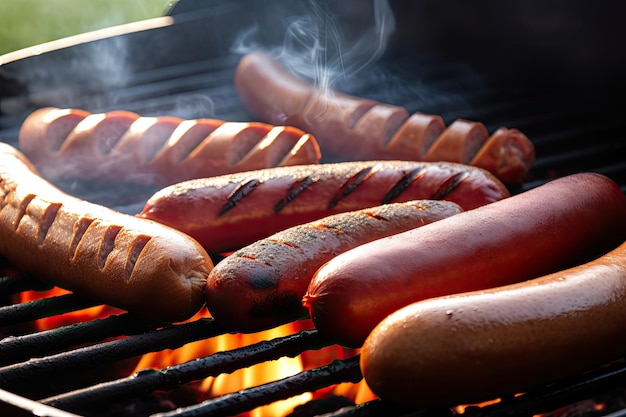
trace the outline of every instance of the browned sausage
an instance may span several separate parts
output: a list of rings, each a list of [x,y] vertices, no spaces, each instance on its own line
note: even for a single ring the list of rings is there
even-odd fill
[[[579,374],[621,358],[626,352],[626,242],[609,253],[588,263],[522,283],[487,290],[441,297],[415,303],[392,314],[380,323],[368,337],[362,349],[361,368],[366,381],[373,391],[385,400],[418,406],[470,404],[520,393]]]
[[[313,222],[295,226],[253,243],[235,252],[217,264],[208,277],[206,290],[207,306],[212,316],[228,329],[240,332],[254,332],[274,327],[307,316],[301,302],[313,273],[327,261],[342,252],[372,240],[421,226],[461,212],[461,207],[452,202],[428,200],[420,200],[403,203],[395,203],[333,215]]]
[[[557,179],[525,192],[491,204],[458,214],[437,222],[359,246],[335,257],[319,269],[311,280],[304,302],[318,330],[332,341],[350,346],[360,346],[370,332],[385,316],[406,305],[430,297],[503,285],[536,277],[573,264],[617,245],[626,238],[626,198],[618,185],[606,176],[590,173],[583,173]]]
[[[263,123],[226,122],[213,119],[201,119],[187,120],[175,117],[142,117],[129,111],[115,111],[93,114],[77,109],[44,108],[35,111],[25,119],[19,133],[19,147],[47,179],[95,179],[104,181],[123,182],[163,186],[191,179],[271,167],[318,163],[321,157],[316,139],[295,127],[273,126]]]
[[[35,277],[116,307],[139,313],[157,321],[171,322],[188,319],[204,305],[204,290],[207,276],[213,267],[212,261],[204,250],[196,241],[173,229],[158,223],[128,215],[67,195],[39,176],[32,164],[19,151],[7,144],[0,143],[0,253],[19,268]]]
[[[242,58],[236,70],[235,83],[239,96],[249,111],[260,120],[270,123],[296,126],[314,135],[318,141],[324,156],[332,155],[347,160],[384,159],[402,159],[420,161],[448,161],[474,165],[488,170],[505,183],[514,184],[522,182],[535,160],[534,144],[518,129],[499,128],[490,136],[483,124],[459,119],[447,127],[440,116],[417,113],[410,115],[405,108],[354,97],[332,91],[325,91],[297,78],[270,56],[263,53],[251,53]]]
[[[188,234],[197,240],[211,253],[232,251],[284,229],[334,214],[366,208],[388,203],[425,199],[453,201],[468,210],[509,197],[509,192],[502,183],[485,170],[461,164],[400,161],[362,161],[275,168],[188,181],[164,188],[150,198],[139,215],[171,226]]]

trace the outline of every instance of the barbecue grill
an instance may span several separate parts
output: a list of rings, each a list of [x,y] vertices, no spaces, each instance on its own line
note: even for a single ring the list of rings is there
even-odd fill
[[[620,12],[571,2],[544,1],[535,9],[525,1],[526,7],[490,2],[472,10],[461,1],[444,7],[435,1],[389,3],[396,26],[381,50],[351,51],[359,66],[342,68],[344,76],[334,87],[344,92],[402,106],[409,110],[441,115],[447,124],[459,118],[483,122],[490,132],[501,126],[514,127],[526,133],[536,146],[537,160],[526,181],[511,192],[521,192],[559,176],[586,171],[604,173],[626,190],[626,142],[623,138],[624,104],[611,101],[626,90],[622,78],[624,65],[612,45]],[[361,379],[356,352],[268,383],[255,385],[200,401],[184,388],[190,383],[257,364],[319,351],[331,344],[311,328],[179,362],[158,369],[148,368],[131,373],[138,357],[220,337],[226,332],[209,317],[166,326],[121,311],[105,317],[73,322],[46,331],[34,327],[34,321],[102,305],[72,293],[15,303],[16,297],[27,292],[42,291],[49,288],[3,261],[0,282],[0,334],[0,413],[18,416],[165,416],[236,415],[282,399]],[[19,127],[30,111],[46,106],[82,108],[96,113],[123,108],[146,116],[173,115],[187,118],[210,117],[230,121],[254,120],[239,101],[231,79],[240,55],[253,48],[297,54],[304,47],[285,41],[295,21],[312,25],[306,35],[321,38],[330,49],[322,64],[335,64],[330,55],[361,38],[381,11],[367,2],[207,1],[179,0],[163,17],[93,32],[0,56],[0,140],[16,146]],[[626,361],[619,360],[591,372],[489,405],[465,407],[467,416],[626,416]],[[374,399],[358,405],[340,395],[311,400],[295,408],[290,416],[452,416],[461,409],[409,409]],[[134,214],[155,189],[73,181],[56,184],[74,195]],[[334,36],[340,28],[341,42]]]

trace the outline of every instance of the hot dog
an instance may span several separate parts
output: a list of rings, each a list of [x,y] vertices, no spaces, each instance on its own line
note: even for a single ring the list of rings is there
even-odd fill
[[[626,242],[617,248],[588,263],[525,282],[497,288],[436,298],[412,304],[388,316],[369,334],[361,353],[361,368],[368,385],[380,397],[393,402],[420,406],[468,404],[520,393],[588,371],[620,358],[626,353]]]
[[[424,199],[453,201],[468,210],[509,197],[509,190],[486,170],[459,164],[400,161],[361,161],[274,168],[182,182],[162,189],[149,198],[139,216],[166,224],[184,232],[200,242],[209,253],[230,252],[284,229],[335,214],[389,203]]]
[[[0,253],[17,267],[37,278],[113,306],[135,312],[157,321],[172,322],[189,318],[203,306],[206,278],[213,266],[212,260],[198,243],[182,233],[158,223],[128,215],[76,198],[61,191],[42,178],[23,154],[8,144],[0,143]]]
[[[297,78],[270,56],[263,53],[252,53],[243,57],[237,67],[235,77],[235,85],[242,102],[254,116],[268,123],[293,125],[315,135],[324,155],[332,155],[347,160],[388,159],[403,159],[421,161],[446,161],[469,164],[486,169],[508,185],[522,182],[535,160],[534,144],[520,130],[501,127],[490,135],[482,123],[458,120],[446,127],[440,116],[417,113],[410,115],[405,108],[363,99],[332,91],[325,91]]]
[[[444,201],[420,200],[403,203],[396,203],[333,215],[313,222],[295,226],[253,243],[235,252],[218,263],[208,276],[206,290],[207,306],[212,316],[228,329],[239,332],[256,332],[277,326],[306,316],[306,311],[300,303],[305,293],[312,275],[324,263],[340,253],[369,241],[430,223],[463,211],[457,204]]]
[[[313,277],[303,301],[318,330],[332,341],[349,346],[360,346],[372,329],[389,314],[408,304],[431,297],[504,285],[534,278],[566,267],[617,245],[626,238],[626,198],[618,185],[606,176],[590,173],[580,173],[561,178],[508,198],[422,227],[364,244],[337,256],[320,268]]]
[[[53,180],[74,178],[164,186],[194,178],[206,177],[270,167],[318,163],[321,157],[316,139],[295,127],[273,126],[263,123],[228,122],[212,119],[185,120],[177,117],[142,117],[129,111],[115,111],[93,114],[77,109],[44,108],[35,111],[26,118],[19,132],[19,146],[23,152],[46,178]]]

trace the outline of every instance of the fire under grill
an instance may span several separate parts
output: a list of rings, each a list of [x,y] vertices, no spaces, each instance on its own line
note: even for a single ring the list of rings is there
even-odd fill
[[[15,269],[4,259],[0,267],[0,411],[1,415],[94,416],[228,416],[247,412],[275,401],[325,389],[336,384],[361,382],[357,350],[337,360],[332,358],[288,377],[199,400],[189,386],[205,378],[231,373],[253,365],[320,351],[331,345],[313,329],[294,328],[292,332],[195,357],[184,358],[166,366],[132,371],[143,355],[180,348],[198,341],[211,341],[226,334],[212,318],[197,318],[188,322],[164,326],[126,312],[80,321],[63,322],[46,331],[36,327],[37,321],[102,305],[72,293],[19,302],[20,295],[48,290],[47,286]],[[26,116],[36,108],[46,106],[82,108],[94,112],[124,109],[148,116],[171,115],[188,118],[209,117],[231,121],[253,120],[239,100],[232,81],[235,66],[247,47],[268,48],[285,45],[284,32],[285,16],[300,16],[300,7],[277,1],[257,3],[241,1],[204,3],[180,1],[162,18],[123,27],[122,33],[100,32],[4,57],[0,70],[0,140],[16,146],[18,129]],[[435,54],[427,47],[419,54],[413,45],[410,55],[402,41],[391,39],[389,52],[339,85],[344,92],[403,106],[409,110],[441,115],[447,124],[459,118],[483,122],[490,132],[501,126],[514,127],[526,133],[536,146],[537,160],[526,182],[511,192],[522,192],[555,177],[583,171],[600,172],[614,179],[626,191],[626,170],[623,105],[608,105],[608,96],[624,89],[618,81],[604,95],[597,87],[601,80],[577,89],[569,77],[551,77],[551,71],[503,70],[508,65],[487,65],[453,54]],[[489,405],[466,407],[465,416],[626,416],[626,361],[620,360],[592,372]],[[457,409],[406,409],[375,399],[356,405],[341,394],[310,400],[292,410],[290,416],[450,416],[461,412]],[[57,184],[72,194],[127,212],[136,212],[154,189],[107,184],[72,182]],[[252,45],[241,40],[243,29],[274,27],[275,31],[260,30]],[[316,16],[323,16],[329,6],[320,1]],[[402,13],[396,13],[400,30]]]

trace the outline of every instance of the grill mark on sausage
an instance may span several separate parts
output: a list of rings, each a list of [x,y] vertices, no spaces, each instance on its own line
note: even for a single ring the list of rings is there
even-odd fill
[[[339,225],[338,225],[317,224],[312,226],[313,229],[324,230],[339,234],[344,234],[345,232],[341,226]]]
[[[241,200],[255,189],[255,187],[261,183],[261,181],[256,179],[251,179],[237,186],[231,193],[227,198],[227,201],[219,212],[218,216],[221,216],[235,207]]]
[[[104,234],[99,250],[99,268],[104,269],[107,259],[113,250],[115,246],[115,239],[118,234],[121,231],[122,227],[118,225],[112,225],[107,228]]]
[[[56,218],[58,212],[62,205],[61,203],[51,203],[46,209],[41,218],[38,239],[38,245],[41,246],[43,245],[48,233],[49,229],[53,223]]]
[[[267,297],[264,301],[254,305],[248,312],[249,316],[255,318],[260,318],[277,315],[280,316],[292,315],[294,311],[298,311],[301,307],[301,297],[294,293],[286,293],[276,292],[272,295]]]
[[[402,115],[393,114],[387,121],[387,125],[382,135],[381,140],[381,145],[383,149],[388,148],[394,138],[399,132],[402,126],[408,121],[409,117]]]
[[[378,166],[374,166],[363,169],[348,179],[339,189],[335,195],[329,202],[327,209],[331,209],[337,205],[343,198],[347,196],[351,193],[361,185],[374,174],[378,170]]]
[[[28,206],[36,196],[35,194],[29,194],[22,200],[21,200],[17,207],[18,211],[15,219],[14,220],[14,228],[17,230],[21,221],[24,217],[26,214],[27,208]]]
[[[299,247],[299,246],[292,242],[284,241],[285,240],[269,239],[270,238],[266,239],[268,242],[272,242],[285,245],[293,248],[298,249]]]
[[[213,133],[222,124],[220,121],[212,119],[203,119],[201,123],[197,123],[196,121],[187,120],[182,122],[177,129],[181,129],[181,125],[186,128],[185,132],[180,136],[176,142],[172,144],[172,148],[176,150],[176,154],[175,159],[176,163],[181,163],[191,157],[193,153],[200,152],[201,146],[207,137]]]
[[[263,264],[263,265],[271,267],[273,265],[272,264],[253,255],[247,254],[243,254],[239,256],[242,258],[247,259]]]
[[[446,180],[430,197],[431,200],[442,200],[456,188],[463,180],[469,176],[469,174],[466,170],[461,172],[457,173]]]
[[[138,235],[132,242],[129,249],[127,257],[127,261],[125,267],[125,279],[128,281],[131,277],[135,268],[136,263],[141,253],[145,247],[151,239],[151,237],[146,235]]]
[[[427,168],[421,167],[413,170],[405,174],[386,194],[383,198],[381,202],[383,204],[387,204],[391,202],[399,196],[410,187],[413,182],[421,178],[426,174]]]
[[[371,212],[364,212],[365,215],[376,220],[385,221],[389,221],[389,219],[385,217],[378,215],[375,214]]]
[[[76,252],[79,244],[86,232],[89,227],[95,220],[91,218],[87,218],[83,217],[74,224],[73,231],[73,235],[70,244],[69,249],[70,259],[72,259],[76,256]]]
[[[276,203],[273,210],[276,213],[280,212],[283,208],[297,197],[301,193],[305,190],[312,184],[320,179],[308,176],[298,182],[296,182],[291,186],[287,195]]]
[[[375,107],[376,103],[363,103],[363,105],[357,107],[355,111],[350,115],[348,122],[348,130],[353,130],[358,123],[371,109]]]
[[[248,282],[251,287],[258,290],[269,290],[278,287],[278,282],[274,273],[266,268],[260,268],[249,278]]]

